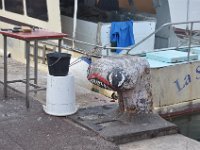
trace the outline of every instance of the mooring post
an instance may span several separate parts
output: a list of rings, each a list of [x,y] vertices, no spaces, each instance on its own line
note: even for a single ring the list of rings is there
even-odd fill
[[[108,89],[112,90],[117,91],[119,97],[118,101],[119,105],[119,111],[123,113],[124,112],[133,114],[148,113],[152,113],[152,107],[153,103],[152,98],[152,87],[151,82],[150,67],[148,62],[145,58],[132,56],[111,56],[109,57],[105,57],[98,60],[91,64],[88,70],[88,80],[92,83],[102,88]]]

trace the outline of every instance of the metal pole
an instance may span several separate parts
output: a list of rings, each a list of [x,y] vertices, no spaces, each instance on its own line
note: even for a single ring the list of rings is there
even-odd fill
[[[61,45],[62,39],[59,39],[58,42],[58,52],[61,52]]]
[[[25,48],[26,54],[26,108],[29,108],[30,105],[29,100],[29,94],[30,90],[29,92],[30,84],[29,86],[30,82],[30,75],[29,77],[30,73],[30,41],[26,41],[26,47],[25,45],[26,50]]]
[[[186,20],[188,23],[189,19],[189,10],[190,4],[190,0],[187,0],[187,6],[186,10],[187,8],[187,13]],[[188,24],[186,24],[186,31],[190,30],[189,29]]]
[[[4,97],[7,98],[7,36],[4,35],[3,37],[4,39]]]
[[[193,27],[193,23],[192,21],[190,31],[189,38],[188,51],[188,56],[187,57],[189,62],[190,60],[190,53],[191,49],[192,35]]]
[[[186,19],[187,23],[189,21],[189,17],[190,7],[190,0],[187,0],[187,19],[186,17],[187,21]]]
[[[34,42],[34,84],[36,84],[37,85],[38,81],[37,83],[38,79],[38,42],[36,39]],[[37,92],[34,93],[37,94]]]
[[[78,0],[74,0],[74,10],[73,23],[73,35],[72,48],[76,47],[75,46],[75,41],[74,41],[76,37],[76,33],[77,23],[77,18],[78,4]]]
[[[42,56],[43,54],[42,59],[42,63],[45,64],[46,51],[46,45],[43,45],[43,51]]]
[[[106,53],[108,57],[109,55],[109,49],[106,49]]]

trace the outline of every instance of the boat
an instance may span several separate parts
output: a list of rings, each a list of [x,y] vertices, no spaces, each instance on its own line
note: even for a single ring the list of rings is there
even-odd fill
[[[35,27],[68,34],[62,44],[63,51],[67,52],[72,54],[72,63],[79,59],[84,55],[90,56],[95,59],[109,55],[116,55],[115,51],[116,47],[111,44],[109,37],[112,21],[119,21],[134,20],[133,25],[133,29],[135,40],[135,45],[123,48],[123,51],[119,55],[123,54],[136,55],[147,58],[151,66],[153,90],[154,106],[156,111],[164,115],[184,113],[188,111],[198,110],[199,101],[200,95],[198,91],[199,73],[200,62],[198,57],[199,53],[198,31],[200,27],[199,24],[200,19],[199,15],[200,11],[198,8],[200,0],[146,0],[145,3],[140,0],[118,0],[118,5],[110,10],[106,10],[98,5],[99,1],[91,0],[63,0],[57,1],[37,0],[33,1],[29,0],[2,0],[0,3],[0,18],[1,22],[0,27],[2,29],[12,28],[15,26],[26,26]],[[81,85],[90,89],[94,87],[87,80],[87,68],[89,65],[82,61],[70,67],[70,71],[76,76],[76,81]],[[12,57],[19,61],[24,61],[24,43],[13,39],[9,38],[8,45],[8,49]],[[41,63],[45,63],[45,53],[56,50],[56,45],[53,41],[49,43],[40,42],[41,51],[38,53],[41,58]],[[112,95],[113,91],[109,92],[95,87],[100,92],[108,96]],[[175,58],[170,56],[166,58],[171,51],[175,55],[184,55],[184,57]],[[2,48],[3,42],[2,37],[0,40],[0,48]],[[167,60],[176,60],[170,62]]]

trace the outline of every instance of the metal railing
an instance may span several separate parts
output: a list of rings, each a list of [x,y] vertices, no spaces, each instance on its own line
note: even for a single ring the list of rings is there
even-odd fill
[[[189,47],[188,52],[188,59],[189,61],[191,47],[192,39],[192,34],[193,28],[195,23],[200,23],[200,21],[187,21],[185,22],[170,23],[166,23],[162,25],[157,29],[146,37],[139,42],[137,43],[128,50],[126,54],[129,54],[131,50],[132,50],[144,42],[152,36],[159,32],[160,31],[164,28],[167,27],[171,27],[175,25],[190,25],[189,36],[188,49]]]
[[[63,38],[66,40],[81,44],[90,46],[94,46],[94,49],[97,49],[99,52],[99,49],[104,50],[121,49],[128,51],[126,53],[126,54],[130,54],[130,52],[143,43],[154,35],[159,32],[163,29],[167,27],[171,27],[177,25],[186,25],[187,27],[186,32],[187,30],[188,36],[188,46],[180,47],[183,48],[189,48],[188,51],[188,60],[189,60],[191,48],[192,40],[192,33],[194,26],[195,23],[200,23],[200,21],[187,21],[185,22],[167,23],[166,23],[162,25],[157,29],[146,37],[134,45],[130,47],[118,47],[104,46],[90,43],[78,40],[71,38]],[[93,50],[86,50],[73,48],[69,46],[63,46],[62,44],[62,48],[67,50],[69,51],[73,51],[78,52],[84,55],[91,55],[97,51]],[[58,45],[56,43],[42,42],[41,43],[57,47]],[[167,49],[160,49],[158,50],[154,50],[157,51],[164,51]],[[138,53],[136,54],[132,54],[135,55],[141,54],[143,53]],[[188,26],[190,26],[190,29],[188,29]]]

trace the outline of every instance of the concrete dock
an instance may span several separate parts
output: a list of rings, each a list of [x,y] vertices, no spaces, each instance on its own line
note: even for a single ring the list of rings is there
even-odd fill
[[[64,149],[69,150],[113,150],[117,149],[124,150],[169,150],[167,149],[176,150],[200,150],[200,142],[188,138],[180,134],[176,134],[138,141],[120,145],[115,144],[105,140],[97,134],[71,121],[65,117],[56,117],[45,114],[41,105],[45,103],[45,92],[38,92],[38,96],[31,95],[31,101],[30,103],[31,107],[28,111],[25,107],[25,97],[24,99],[25,86],[20,83],[15,84],[11,84],[11,89],[9,89],[9,96],[6,101],[3,97],[3,85],[0,83],[0,150],[7,150],[60,150]],[[79,108],[109,104],[114,104],[109,98],[84,88],[76,84],[76,98]],[[25,78],[25,69],[24,64],[17,62],[12,59],[8,59],[9,66],[8,67],[9,74],[7,79],[18,79]],[[39,84],[45,86],[46,84],[46,71],[39,71]],[[0,80],[3,81],[3,61],[1,56],[0,59]],[[12,88],[17,89],[18,92],[14,91]]]

